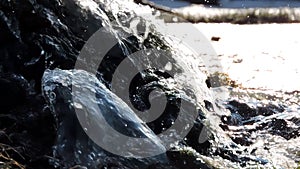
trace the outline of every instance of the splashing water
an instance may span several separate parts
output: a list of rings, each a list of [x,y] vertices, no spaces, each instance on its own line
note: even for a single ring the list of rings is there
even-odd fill
[[[175,142],[171,148],[183,152],[187,151],[192,154],[196,161],[200,161],[213,168],[235,168],[250,167],[278,168],[282,167],[282,163],[277,164],[272,158],[279,158],[277,149],[282,150],[282,157],[286,158],[286,162],[291,162],[290,166],[294,167],[299,157],[297,147],[286,148],[287,143],[297,146],[299,123],[299,108],[289,111],[285,109],[281,111],[275,108],[272,115],[255,114],[255,110],[266,106],[257,105],[250,108],[246,106],[241,107],[240,103],[230,102],[231,98],[227,98],[226,102],[216,101],[211,90],[205,85],[206,73],[199,69],[199,64],[206,64],[199,56],[199,51],[181,39],[185,35],[181,35],[177,38],[169,35],[166,24],[157,18],[161,13],[148,7],[138,5],[130,1],[80,0],[75,1],[81,9],[88,11],[100,18],[107,34],[117,40],[116,48],[112,48],[111,57],[118,55],[124,55],[135,68],[142,71],[139,76],[135,76],[136,83],[143,86],[134,86],[140,92],[132,91],[128,88],[133,97],[124,97],[118,94],[117,90],[125,90],[124,81],[128,80],[127,72],[115,71],[120,74],[115,82],[114,77],[106,75],[114,72],[109,69],[120,65],[113,62],[111,67],[105,62],[106,67],[100,69],[96,79],[93,71],[73,70],[47,70],[43,77],[43,89],[44,95],[57,119],[58,136],[54,150],[55,156],[63,160],[58,161],[58,166],[70,167],[77,164],[93,168],[101,168],[101,165],[112,163],[117,160],[121,161],[117,166],[126,168],[145,168],[157,163],[164,164],[156,168],[180,168],[177,164],[174,165],[168,153],[144,159],[125,158],[114,155],[98,146],[86,136],[87,128],[81,128],[75,114],[75,109],[82,110],[82,114],[87,120],[87,125],[96,125],[98,129],[107,130],[101,121],[105,120],[118,131],[131,136],[149,138],[153,143],[148,149],[165,151],[166,146],[160,141],[166,138],[160,138],[156,134],[173,124],[177,116],[172,114],[179,104],[175,101],[180,97],[182,101],[188,101],[192,109],[184,109],[184,113],[188,114],[195,110],[199,111],[204,118],[198,117],[191,131],[197,131],[197,126],[205,126],[211,135],[208,139],[210,147],[205,147],[197,140],[202,136],[188,137],[181,142]],[[159,98],[164,94],[170,97],[168,99],[175,108],[165,112],[172,115],[163,116],[163,122],[158,127],[156,122],[145,124],[133,111],[136,107],[131,104],[133,99],[139,109],[147,110],[149,106],[143,98],[148,96]],[[283,130],[281,123],[288,122],[289,129],[295,130],[295,137],[283,139],[279,133]],[[163,89],[155,95],[150,94],[154,85],[161,87]],[[173,79],[164,74],[164,70],[176,70]],[[84,67],[93,67],[91,61],[79,60]],[[238,135],[246,136],[252,143],[244,144],[243,137],[240,142]],[[139,54],[144,57],[138,60],[132,54],[139,50],[143,50]],[[164,53],[166,58],[161,60],[159,51],[163,50],[168,52]],[[146,53],[149,47],[155,47],[157,51]],[[212,55],[215,55],[212,49],[204,49]],[[105,140],[109,143],[109,138],[101,137],[99,138]],[[146,65],[149,69],[144,70],[141,65]],[[130,147],[131,141],[123,144]],[[277,155],[268,155],[268,150]],[[151,69],[157,65],[162,69]],[[212,109],[207,107],[207,103],[211,103]],[[191,123],[189,118],[185,119],[187,124]],[[118,62],[123,62],[124,58],[119,58]],[[244,112],[251,110],[250,116]],[[103,116],[99,116],[99,108]],[[207,43],[205,48],[211,48]],[[97,98],[94,93],[100,93]],[[296,155],[286,155],[291,152]],[[220,87],[213,90],[221,90]],[[188,161],[183,160],[185,165]],[[130,39],[128,35],[135,38]],[[144,96],[145,91],[149,93]],[[112,147],[117,146],[111,143]]]

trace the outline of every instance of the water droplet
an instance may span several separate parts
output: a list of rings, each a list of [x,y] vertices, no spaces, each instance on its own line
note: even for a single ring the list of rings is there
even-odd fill
[[[177,17],[173,17],[175,18],[172,18],[173,22],[178,22],[178,18]]]
[[[167,71],[171,71],[172,69],[172,63],[168,62],[165,66],[165,68]]]
[[[75,108],[82,109],[83,107],[80,103],[74,102],[74,104]]]

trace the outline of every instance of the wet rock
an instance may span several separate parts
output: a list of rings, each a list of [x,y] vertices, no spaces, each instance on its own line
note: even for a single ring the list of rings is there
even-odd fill
[[[105,137],[116,137],[103,134],[107,133],[108,127],[100,121],[102,117],[105,121],[120,134],[120,133],[137,138],[147,138],[151,140],[151,144],[145,144],[153,150],[160,150],[164,153],[164,149],[159,140],[155,140],[154,133],[146,126],[144,126],[130,108],[96,79],[92,75],[82,71],[65,71],[57,69],[52,71],[48,70],[44,73],[43,82],[44,95],[51,106],[57,122],[57,133],[58,137],[55,144],[54,151],[55,157],[59,159],[59,166],[70,167],[77,164],[83,165],[89,168],[94,168],[99,165],[115,167],[111,163],[113,159],[117,159],[121,163],[115,165],[121,168],[143,168],[158,163],[169,163],[164,154],[153,157],[137,159],[133,153],[133,157],[124,157],[112,154],[104,149],[106,147],[101,147],[91,140],[90,135],[88,136],[81,125],[84,122],[78,120],[76,112],[80,111],[80,114],[86,114],[81,118],[87,118],[88,126],[85,130],[97,130],[97,139],[101,140]],[[98,104],[93,104],[88,100],[94,97],[88,93],[95,90],[96,97],[94,101]],[[129,145],[135,144],[127,140],[120,145],[113,146],[126,146],[126,152]],[[76,87],[79,87],[75,93],[71,91],[71,84]],[[107,146],[111,144],[112,140],[103,140]],[[79,104],[81,108],[77,108],[72,105]],[[145,151],[142,145],[140,152]],[[103,116],[96,115],[100,113]],[[98,119],[96,121],[91,119]],[[84,93],[79,93],[84,91]]]
[[[205,80],[207,81],[205,81],[208,88],[213,88],[223,86],[238,87],[239,85],[236,81],[232,80],[228,75],[229,74],[218,72],[216,72],[212,74]]]
[[[212,38],[211,36],[211,41],[218,41],[222,38],[214,36]]]
[[[269,132],[273,134],[278,135],[288,140],[290,139],[299,137],[300,135],[299,131],[300,127],[300,126],[296,127],[289,126],[287,121],[283,119],[273,119],[271,122],[264,124],[269,131]]]
[[[211,88],[212,87],[211,80],[209,77],[205,80],[205,82],[208,88]]]
[[[264,104],[257,106],[251,107],[246,103],[241,103],[235,100],[232,101],[229,101],[227,107],[231,112],[231,116],[225,116],[221,117],[222,124],[219,124],[224,131],[228,131],[230,136],[235,143],[248,146],[254,143],[256,139],[251,136],[252,133],[267,132],[273,135],[278,135],[288,140],[294,138],[299,137],[299,125],[296,123],[300,120],[295,117],[290,120],[288,119],[282,119],[277,117],[281,117],[280,114],[286,113],[283,105],[278,106],[273,104]],[[242,126],[236,129],[232,130],[230,126]],[[247,127],[242,127],[243,126],[249,126]]]
[[[268,105],[265,105],[258,107],[257,108],[258,115],[269,116],[274,114],[283,112],[284,110],[285,109],[281,106],[277,106],[270,104],[266,104]]]
[[[50,67],[72,68],[79,51],[83,45],[84,39],[88,38],[95,30],[100,27],[101,21],[100,21],[86,11],[87,17],[78,17],[83,15],[82,11],[76,6],[75,1],[65,1],[62,3],[59,1],[51,1],[43,0],[38,2],[26,0],[24,1],[1,1],[0,6],[1,43],[0,52],[1,57],[0,62],[0,67],[3,72],[11,72],[22,75],[29,81],[34,80],[36,84],[36,90],[40,90],[40,80],[45,68]],[[73,19],[72,16],[65,17],[69,15],[75,15]],[[85,27],[83,28],[78,28],[78,26]]]
[[[236,113],[238,113],[241,117],[245,119],[250,119],[248,118],[253,117],[257,115],[255,110],[254,109],[249,107],[247,104],[238,102],[239,101],[234,100],[229,102],[228,101],[227,107],[233,114]]]
[[[0,127],[0,142],[12,145],[21,155],[15,152],[9,152],[10,156],[25,164],[30,168],[51,168],[55,167],[64,168],[76,167],[89,168],[96,167],[92,164],[97,158],[98,168],[165,168],[171,169],[187,167],[192,168],[204,168],[208,167],[201,161],[195,159],[196,155],[188,155],[175,151],[167,153],[167,157],[158,156],[151,159],[130,159],[116,156],[96,146],[83,131],[74,114],[74,108],[71,104],[70,88],[66,87],[57,88],[51,96],[56,102],[54,107],[46,103],[41,93],[41,79],[45,69],[51,68],[72,69],[77,56],[84,43],[102,24],[101,19],[93,14],[88,10],[82,10],[74,0],[61,1],[57,0],[33,0],[13,1],[0,1],[0,4],[0,82],[0,99],[5,101],[0,103],[1,108]],[[147,110],[150,105],[148,98],[150,91],[158,86],[168,93],[168,104],[167,109],[162,116],[155,121],[147,124],[155,133],[159,133],[170,127],[178,115],[178,110],[183,99],[178,98],[175,91],[155,82],[163,78],[170,77],[163,72],[156,70],[145,70],[147,76],[142,77],[138,75],[132,85],[132,89],[139,86],[138,90],[130,90],[132,103],[140,110]],[[269,105],[265,107],[251,107],[246,104],[235,101],[230,101],[227,106],[232,112],[227,121],[223,119],[223,125],[229,132],[232,125],[239,126],[255,124],[260,121],[253,118],[259,115],[268,116],[284,111],[281,107]],[[191,131],[181,144],[191,147],[201,154],[210,155],[211,137],[203,137],[205,113],[198,111],[199,115]],[[287,139],[299,136],[299,128],[289,126],[290,122],[298,125],[300,121],[296,118],[288,120],[274,120],[263,123],[257,128],[245,131],[250,133],[262,130],[266,130],[273,134],[280,135]],[[102,79],[108,89],[116,66],[126,57],[119,45],[115,45],[108,54],[111,60],[107,58],[99,68],[99,79]],[[238,86],[224,74],[221,83],[218,75],[213,75],[207,81],[207,87],[216,87],[224,85]],[[221,148],[214,153],[240,163],[249,160],[228,150],[230,148]],[[142,46],[149,48],[158,47],[162,49],[169,48],[160,41],[158,37],[150,33]],[[244,131],[233,131],[232,140],[238,144],[250,145],[251,139],[249,134],[243,134]],[[123,42],[131,53],[141,49],[136,37],[131,37]],[[187,114],[196,110],[196,106],[192,103],[187,103],[191,106],[183,111]],[[205,107],[210,113],[214,111],[212,103],[205,101]],[[125,129],[120,128],[124,123],[118,120],[116,124],[122,133]],[[171,57],[162,62],[173,61]],[[134,130],[130,133],[140,134]],[[95,155],[90,152],[101,152]],[[48,164],[49,158],[52,165]],[[201,135],[202,141],[198,140]],[[208,3],[215,3],[213,0]],[[52,154],[54,149],[56,154]]]
[[[243,59],[237,59],[233,60],[233,63],[242,63],[243,61]]]
[[[250,107],[248,104],[239,102],[235,100],[232,100],[231,102],[230,100],[226,106],[231,112],[233,117],[230,118],[236,119],[237,118],[244,121],[249,119],[260,115],[265,116],[269,116],[274,114],[281,113],[285,110],[284,109],[281,105],[277,106],[272,104],[263,104],[262,106]]]
[[[58,67],[69,69],[73,67],[76,58],[86,39],[100,27],[101,21],[90,13],[85,10],[86,17],[83,17],[83,12],[75,3],[75,1],[41,0],[37,1],[27,0],[22,1],[0,1],[0,73],[0,100],[1,114],[5,114],[0,117],[0,131],[4,130],[0,137],[0,142],[7,144],[15,148],[18,152],[9,151],[9,155],[20,163],[25,164],[29,168],[54,168],[49,165],[47,156],[52,157],[52,148],[56,134],[54,130],[55,124],[53,117],[41,94],[41,78],[45,69],[51,67],[51,68]]]
[[[214,107],[212,103],[210,101],[204,100],[205,107],[208,111],[213,112],[214,112]]]
[[[252,162],[259,164],[267,164],[268,162],[269,161],[260,158],[254,157],[256,156],[243,155],[242,151],[238,150],[237,151],[233,148],[235,148],[235,145],[230,145],[230,147],[226,147],[218,148],[216,152],[215,151],[215,155],[218,155],[225,159],[235,162],[237,162],[239,166],[243,168],[246,167],[247,163]]]
[[[221,121],[226,124],[231,125],[237,126],[242,125],[243,121],[243,118],[240,114],[236,113],[231,113],[231,115],[229,116],[223,116],[221,117]]]
[[[15,149],[17,151],[8,151],[9,156],[21,164],[25,164],[30,168],[52,168],[49,164],[47,156],[51,156],[52,152],[52,147],[54,140],[55,136],[54,123],[53,117],[48,109],[44,109],[45,104],[43,101],[42,97],[36,96],[28,96],[32,98],[25,98],[33,102],[25,105],[20,105],[13,109],[11,109],[9,114],[0,117],[1,131],[3,131],[3,136],[1,133],[0,139],[0,143],[8,145]]]
[[[202,120],[206,119],[205,118],[205,117],[201,111],[199,111],[199,115],[197,119],[195,120],[194,125],[186,137],[186,139],[184,142],[189,146],[196,150],[199,153],[205,155],[209,155],[211,151],[211,145],[210,140],[213,140],[213,136],[205,125],[204,126]]]
[[[34,1],[28,0],[22,1],[0,1],[0,25],[1,29],[0,34],[0,56],[0,71],[4,74],[16,74],[24,79],[30,87],[29,92],[21,83],[9,78],[0,76],[1,100],[7,100],[1,103],[4,113],[14,108],[16,109],[13,114],[1,117],[1,127],[8,129],[5,132],[10,135],[14,145],[27,147],[22,154],[26,153],[26,160],[33,162],[30,166],[38,166],[39,161],[46,166],[45,162],[47,159],[40,157],[46,154],[52,156],[51,148],[55,137],[60,137],[58,133],[67,134],[63,137],[71,138],[70,143],[64,148],[73,154],[64,156],[61,154],[56,157],[59,159],[52,159],[54,165],[63,167],[75,165],[74,159],[76,140],[77,137],[82,136],[81,141],[85,142],[87,137],[84,132],[78,132],[76,137],[73,130],[79,130],[80,126],[70,123],[76,121],[76,116],[68,116],[62,113],[53,117],[50,113],[54,108],[46,105],[44,99],[40,97],[41,91],[41,78],[46,68],[52,68],[72,69],[74,65],[76,58],[85,41],[97,30],[102,26],[102,21],[88,10],[84,10],[78,6],[77,1],[69,0],[63,1],[55,0],[53,1],[45,0]],[[111,75],[114,69],[125,57],[120,46],[116,45],[108,54],[112,60],[103,63],[100,67],[99,71],[108,87],[111,80]],[[160,132],[162,128],[168,128],[176,117],[176,109],[178,109],[178,99],[170,95],[170,102],[168,112],[153,124],[153,131]],[[58,94],[57,103],[62,105],[56,105],[64,112],[68,112],[72,111],[72,107],[66,106],[70,97],[66,89],[62,88]],[[144,46],[151,48],[155,47],[166,48],[159,40],[156,36],[149,34],[149,39],[144,41]],[[67,116],[66,126],[65,131],[54,131],[54,127],[60,127],[52,118],[63,118]],[[139,45],[134,43],[134,38],[125,42],[129,49],[133,52],[137,51]],[[90,147],[88,151],[94,148],[91,142],[86,142],[86,147]],[[9,143],[11,139],[6,139],[4,135],[1,135],[2,141]],[[126,159],[121,159],[123,167],[127,165]],[[37,146],[40,151],[29,151]],[[143,104],[138,104],[142,110]],[[198,131],[193,137],[197,138]],[[69,159],[70,161],[63,160],[63,158]],[[15,129],[13,124],[17,124]],[[201,126],[200,120],[198,125]],[[86,160],[86,157],[81,160]]]
[[[172,163],[178,168],[198,168],[205,169],[209,169],[212,168],[204,163],[204,162],[197,158],[197,156],[193,150],[183,149],[172,149],[174,150],[169,150],[167,153],[167,155],[171,162]]]
[[[0,105],[2,112],[0,113],[6,113],[6,111],[7,111],[23,103],[24,103],[27,92],[28,86],[29,86],[27,81],[21,76],[20,76],[13,74],[0,74]]]
[[[158,85],[159,78],[167,78],[171,76],[163,72],[156,71],[152,72],[147,72],[147,74],[142,77],[138,75],[136,79],[133,79],[133,83],[131,85],[132,89],[135,89],[139,87],[140,91],[130,90],[130,95],[133,96],[131,101],[135,105],[138,110],[143,111],[150,109],[149,95],[150,91],[158,88],[164,91],[166,95],[167,99],[167,103],[166,107],[161,115],[156,119],[148,123],[147,124],[155,134],[159,134],[171,127],[178,116],[179,112],[188,114],[197,111],[198,115],[197,119],[194,122],[193,126],[186,137],[185,144],[194,148],[199,153],[204,154],[208,154],[211,145],[209,141],[211,138],[209,134],[203,135],[204,132],[209,132],[203,124],[203,121],[206,117],[202,110],[197,110],[196,106],[192,103],[180,98],[177,94],[178,92],[175,90],[162,85]],[[208,111],[213,111],[213,106],[210,102],[205,100],[204,102]],[[181,105],[182,104],[188,105],[183,108]],[[203,137],[201,142],[199,141],[199,137]]]

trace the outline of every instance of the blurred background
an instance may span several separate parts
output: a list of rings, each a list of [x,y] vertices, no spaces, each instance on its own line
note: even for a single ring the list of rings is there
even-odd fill
[[[210,7],[231,8],[253,8],[260,7],[264,8],[264,7],[268,8],[275,7],[300,7],[300,1],[298,0],[150,0],[154,3],[170,7],[175,8],[188,6],[192,4],[205,4],[209,6]]]

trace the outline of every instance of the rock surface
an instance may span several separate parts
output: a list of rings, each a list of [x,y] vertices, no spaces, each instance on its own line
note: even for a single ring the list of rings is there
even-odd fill
[[[28,168],[49,168],[58,167],[62,168],[71,167],[76,165],[80,162],[64,156],[53,156],[52,151],[60,130],[56,116],[63,117],[59,114],[53,115],[53,109],[45,101],[41,94],[41,81],[44,71],[49,68],[73,69],[76,58],[85,41],[101,26],[102,21],[88,10],[84,10],[80,8],[77,1],[67,0],[62,2],[58,0],[51,1],[45,0],[26,0],[22,1],[1,1],[0,4],[0,56],[0,73],[1,99],[5,100],[1,104],[3,116],[0,117],[2,133],[1,134],[1,143],[9,145],[17,151],[7,150],[8,155],[16,160]],[[110,167],[127,168],[129,161],[104,152],[106,156],[100,164],[100,168]],[[135,162],[146,167],[150,167],[156,164],[138,160]],[[116,49],[111,55],[116,55],[116,59],[120,59],[120,53],[121,49]],[[168,165],[154,168],[177,168],[166,161]],[[57,99],[63,104],[66,100],[68,95],[62,95],[61,100]],[[102,72],[109,71],[113,65],[109,65],[106,70],[102,70]],[[60,162],[59,158],[65,158],[67,161]],[[128,168],[140,168],[134,165]],[[71,150],[74,144],[69,144]],[[117,164],[114,162],[120,160],[122,161]],[[70,155],[75,155],[78,153],[74,152]],[[168,116],[162,118],[167,120]],[[107,77],[108,82],[111,77]],[[196,125],[202,125],[200,122]],[[196,141],[193,145],[197,145]],[[81,164],[84,166],[89,164]]]
[[[62,1],[58,0],[27,0],[17,1],[11,0],[9,1],[0,1],[0,97],[1,101],[0,124],[0,147],[4,149],[0,153],[4,155],[0,157],[0,161],[4,161],[11,167],[21,168],[21,164],[27,168],[64,168],[76,166],[83,168],[90,164],[80,164],[80,159],[85,160],[89,157],[72,158],[80,153],[73,146],[77,140],[72,140],[75,136],[71,134],[65,136],[71,139],[72,144],[67,145],[66,152],[74,152],[68,157],[61,154],[53,154],[60,132],[61,127],[57,117],[61,114],[55,114],[51,105],[47,103],[42,94],[42,76],[46,69],[72,69],[78,54],[87,39],[102,26],[102,20],[87,10],[82,10],[77,1],[69,0]],[[202,161],[204,155],[216,162],[220,156],[243,167],[250,161],[265,164],[265,160],[250,156],[243,156],[238,147],[240,145],[245,146],[253,144],[254,140],[251,134],[262,131],[288,140],[292,140],[299,137],[299,118],[296,113],[293,118],[285,118],[288,113],[287,108],[272,104],[268,105],[252,107],[245,103],[235,100],[231,100],[225,104],[232,114],[223,116],[221,127],[234,142],[229,146],[214,147],[210,141],[199,143],[198,139],[204,127],[203,122],[207,115],[198,109],[199,116],[195,123],[193,128],[185,140],[180,143],[183,147],[189,147],[193,153],[183,151],[179,148],[175,148],[167,152],[161,163],[155,163],[150,160],[127,159],[118,157],[102,150],[102,158],[97,168],[140,168],[160,168],[164,169],[189,168],[209,168],[214,164]],[[99,71],[103,73],[104,83],[108,86],[111,79],[109,75],[111,68],[121,61],[123,56],[120,48],[116,47],[115,51],[111,53],[116,60],[110,65]],[[176,116],[172,111],[168,111],[160,120],[165,122],[159,125],[159,121],[147,125],[155,132],[159,133],[163,127],[168,127]],[[70,88],[60,89],[61,96],[58,100],[63,110],[70,111],[67,100],[70,96]],[[94,145],[84,136],[82,141],[89,147],[88,151],[93,152]],[[212,114],[215,112],[211,102],[206,101],[205,105],[208,112]],[[170,96],[172,106],[169,110],[176,110],[178,105],[175,97]],[[71,119],[69,130],[75,130],[81,127]],[[147,103],[141,94],[141,104],[137,104],[141,109],[147,107]],[[148,83],[147,79],[142,79],[139,83],[143,84]],[[253,128],[239,128],[247,125],[253,125]],[[156,77],[155,73],[150,75],[150,79]],[[80,131],[79,136],[85,135]],[[1,164],[0,167],[8,167]],[[137,47],[132,44],[131,48]],[[256,154],[254,149],[252,154]]]
[[[11,158],[17,161],[14,164],[12,160],[1,158],[1,161],[7,161],[7,165],[13,167],[22,167],[16,164],[20,163],[27,168],[54,168],[48,163],[52,156],[52,147],[55,140],[56,134],[54,117],[41,94],[41,78],[45,69],[57,67],[68,69],[73,67],[75,59],[84,42],[99,26],[101,22],[90,16],[83,17],[82,10],[76,10],[76,6],[74,1],[64,1],[64,4],[57,0],[52,1],[44,0],[37,1],[33,0],[25,0],[23,1],[0,1],[0,69],[1,115],[0,119],[1,129],[0,139],[3,157]]]

